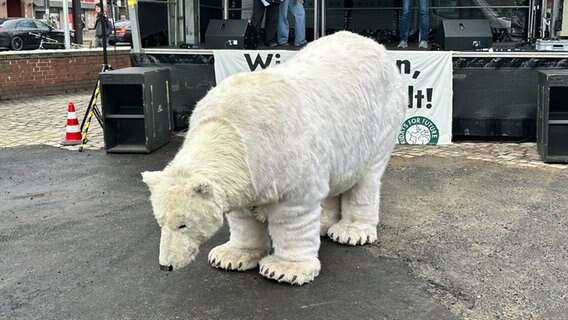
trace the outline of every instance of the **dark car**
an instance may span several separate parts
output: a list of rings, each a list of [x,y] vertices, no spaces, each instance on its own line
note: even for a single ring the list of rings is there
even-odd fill
[[[35,49],[42,48],[48,49],[59,48],[64,48],[64,31],[60,30],[56,30],[42,20],[26,18],[0,18],[0,48],[11,50]],[[73,42],[73,38],[70,34],[70,41]]]
[[[130,21],[126,20],[124,21],[117,21],[114,25],[114,29],[110,35],[108,42],[111,46],[119,43],[129,43],[132,47],[132,34]]]
[[[109,40],[108,41],[109,45],[118,45],[123,44],[133,46],[131,23],[127,19],[122,21],[118,21],[114,24],[114,28],[109,36]],[[167,36],[165,31],[153,31],[155,32],[146,34],[142,31],[141,40],[141,45],[145,48],[150,47],[154,47],[158,46],[167,45]]]

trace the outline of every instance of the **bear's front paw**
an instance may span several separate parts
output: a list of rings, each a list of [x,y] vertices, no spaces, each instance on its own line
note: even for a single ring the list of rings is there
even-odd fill
[[[363,245],[367,243],[374,243],[377,239],[377,234],[376,227],[371,226],[363,224],[357,223],[344,224],[340,222],[330,227],[327,233],[332,240],[341,244],[350,245],[354,246],[357,245]]]
[[[316,258],[312,260],[304,262],[292,262],[281,259],[273,255],[271,255],[261,260],[259,264],[260,265],[260,269],[259,273],[266,278],[275,280],[279,282],[284,282],[296,285],[301,285],[310,282],[318,275],[321,268],[320,261]]]
[[[222,269],[244,271],[256,268],[261,258],[267,255],[268,251],[263,249],[240,249],[232,247],[227,244],[223,244],[212,249],[208,255],[208,259],[211,266]]]

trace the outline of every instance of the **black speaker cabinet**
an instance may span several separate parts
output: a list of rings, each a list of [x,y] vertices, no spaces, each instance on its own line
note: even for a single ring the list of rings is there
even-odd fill
[[[205,36],[205,46],[209,49],[257,49],[258,37],[257,32],[253,26],[249,25],[248,20],[226,20],[212,19],[209,23]]]
[[[546,70],[538,72],[538,93],[537,110],[538,114],[537,123],[537,147],[543,161],[548,163],[557,162],[568,163],[568,70]]]
[[[468,51],[475,50],[479,50],[492,47],[492,38],[493,38],[489,20],[483,19],[444,19],[439,25],[435,38],[435,42],[444,50]]]
[[[104,122],[104,140],[107,153],[149,153],[166,144],[170,141],[173,129],[173,119],[170,101],[169,69],[158,67],[129,67],[100,73],[99,77],[101,85],[102,111]]]

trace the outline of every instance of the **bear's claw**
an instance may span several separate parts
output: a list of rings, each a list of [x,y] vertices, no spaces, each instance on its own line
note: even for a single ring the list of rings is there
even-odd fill
[[[377,233],[375,227],[363,224],[357,223],[345,224],[340,222],[330,227],[328,231],[328,235],[332,240],[341,244],[350,245],[354,246],[357,245],[362,245],[375,242],[377,238]]]
[[[284,282],[296,285],[301,285],[310,282],[319,274],[320,268],[319,260],[315,259],[304,262],[292,262],[281,259],[273,255],[266,257],[260,261],[260,268],[259,273],[266,278],[280,282]]]
[[[226,243],[211,250],[209,254],[209,262],[211,266],[222,269],[243,271],[256,268],[260,259],[267,254],[267,250],[261,249],[242,249],[234,248]]]

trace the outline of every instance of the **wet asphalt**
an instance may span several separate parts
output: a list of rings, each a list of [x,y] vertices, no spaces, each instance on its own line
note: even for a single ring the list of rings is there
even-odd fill
[[[182,138],[174,136],[172,142],[150,154],[108,154],[103,150],[86,150],[82,153],[44,145],[0,148],[0,319],[499,319],[562,319],[568,312],[567,292],[568,194],[568,173],[554,168],[515,168],[493,163],[427,156],[410,159],[393,157],[384,178],[378,243],[362,247],[347,247],[323,239],[320,251],[322,270],[314,282],[300,287],[276,283],[260,276],[257,271],[231,272],[214,269],[207,264],[207,252],[228,239],[227,225],[202,247],[199,255],[189,267],[177,272],[160,271],[158,260],[160,230],[152,215],[148,190],[141,180],[140,171],[161,170],[179,148]]]

